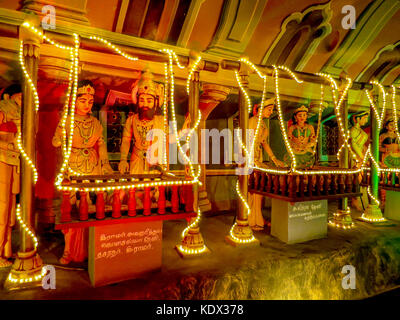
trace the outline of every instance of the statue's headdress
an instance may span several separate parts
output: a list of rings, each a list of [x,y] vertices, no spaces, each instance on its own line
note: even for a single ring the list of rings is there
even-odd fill
[[[133,87],[132,92],[132,100],[134,104],[137,104],[138,98],[141,94],[148,94],[153,96],[158,103],[158,107],[162,105],[163,101],[164,88],[162,84],[157,83],[153,81],[154,77],[150,70],[146,69],[142,74],[141,78],[137,84]]]

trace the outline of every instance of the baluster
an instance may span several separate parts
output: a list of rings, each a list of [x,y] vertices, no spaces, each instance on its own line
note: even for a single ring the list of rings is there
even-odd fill
[[[321,176],[319,175],[315,175],[316,179],[316,193],[318,196],[321,195],[321,182],[322,174]]]
[[[261,172],[261,176],[259,188],[260,191],[264,191],[265,185],[265,180],[266,178],[265,173]]]
[[[80,195],[79,214],[79,218],[81,221],[85,221],[88,220],[88,209],[87,192],[85,191],[80,191]]]
[[[129,188],[128,203],[128,216],[134,217],[135,215],[136,217],[136,196],[135,194],[136,190],[135,188],[131,188],[130,190]]]
[[[324,194],[327,195],[329,194],[329,189],[330,185],[329,180],[329,175],[327,174],[325,175],[324,176]]]
[[[313,189],[314,187],[312,179],[312,175],[308,175],[310,176],[307,176],[308,182],[307,180],[308,188],[308,194],[309,196],[313,196]]]
[[[305,185],[304,181],[305,177],[304,175],[300,175],[299,178],[299,193],[300,197],[304,197]]]
[[[70,191],[68,190],[63,190],[62,193],[62,199],[61,210],[60,208],[61,213],[60,222],[70,222],[71,220],[71,210],[72,208],[70,200]]]
[[[158,202],[158,214],[165,214],[166,212],[166,201],[165,190],[165,186],[159,186],[158,189],[159,193]]]
[[[275,174],[273,179],[275,180],[273,181],[274,187],[274,194],[278,194],[279,192],[279,186],[280,188],[279,179],[279,175]]]
[[[96,219],[101,220],[105,218],[105,208],[104,195],[104,191],[99,191],[97,192],[96,203]]]
[[[345,192],[345,187],[344,178],[343,174],[339,174],[338,180],[339,182],[339,190],[340,194],[344,194]]]
[[[254,189],[254,184],[255,180],[254,178],[255,172],[253,169],[253,171],[249,176],[248,182],[249,186],[249,190],[252,189]]]
[[[171,209],[173,213],[177,213],[179,210],[179,200],[178,191],[178,187],[177,185],[173,185],[172,188],[171,205]]]
[[[336,195],[338,191],[337,176],[336,174],[331,174],[331,188],[332,194],[335,194]]]
[[[193,192],[192,185],[186,185],[185,187],[184,185],[186,195],[185,200],[185,212],[193,212],[193,203],[194,199],[193,196]]]
[[[271,193],[272,185],[272,179],[271,174],[267,173],[267,184],[266,191],[267,193]]]
[[[151,214],[151,187],[145,187],[144,190],[143,208],[143,215],[147,215],[146,216]]]
[[[351,174],[347,174],[346,176],[345,174],[345,181],[346,191],[347,193],[351,193],[352,191],[353,185],[352,180],[353,176]]]
[[[254,174],[254,189],[257,190],[258,190],[259,186],[259,180],[260,176],[258,171],[255,171]]]
[[[115,189],[113,193],[113,197],[112,212],[112,217],[115,218],[120,218],[121,216],[121,204],[120,195],[120,191],[119,189]]]
[[[359,186],[360,185],[359,178],[358,174],[354,174],[353,179],[354,188],[354,192],[358,193],[360,189]]]
[[[285,175],[281,175],[280,178],[280,192],[282,196],[286,196],[288,194],[287,185],[287,176]]]
[[[296,176],[290,174],[288,178],[289,182],[288,190],[289,192],[289,198],[296,198],[296,188],[297,190],[296,181]]]

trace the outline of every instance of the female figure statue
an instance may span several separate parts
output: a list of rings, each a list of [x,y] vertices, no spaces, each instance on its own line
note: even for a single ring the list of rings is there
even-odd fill
[[[351,117],[353,125],[350,130],[350,143],[351,147],[357,158],[358,162],[358,166],[361,166],[365,154],[367,150],[367,143],[369,139],[368,135],[362,128],[368,121],[369,113],[366,111],[362,111],[355,114]]]
[[[379,138],[380,150],[382,157],[381,161],[383,165],[389,168],[400,168],[400,142],[397,137],[395,125],[393,118],[388,118],[385,122],[384,128],[382,130]]]
[[[358,161],[357,164],[353,164],[352,167],[356,166],[359,167],[361,166],[366,152],[367,152],[369,138],[367,133],[361,128],[366,125],[368,121],[369,115],[368,111],[361,111],[352,115],[352,126],[350,130],[350,144],[353,151]],[[361,199],[353,197],[351,201],[353,207],[360,211],[363,211],[360,200]],[[363,194],[363,198],[367,203],[369,199],[365,196],[366,192],[364,187],[359,188]]]
[[[93,104],[93,99],[95,92],[92,82],[88,80],[82,80],[78,84],[77,96],[75,106],[74,130],[73,135],[71,152],[69,160],[69,167],[75,172],[85,175],[108,174],[113,172],[108,160],[106,144],[103,138],[103,128],[99,120],[90,115]],[[63,231],[65,240],[64,254],[60,260],[60,264],[67,264],[72,261],[79,262],[83,262],[87,257],[87,228],[71,228]],[[60,147],[67,141],[63,141],[63,130],[60,121],[52,141],[53,146]],[[67,137],[69,137],[70,125],[70,118],[68,118],[66,124]],[[75,194],[72,199],[72,203],[76,201]]]
[[[315,161],[314,150],[316,142],[315,131],[313,126],[307,123],[308,113],[308,109],[304,105],[299,108],[295,110],[292,119],[292,125],[289,126],[288,130],[288,134],[289,142],[295,155],[296,163],[296,167],[301,169],[313,167]],[[291,159],[287,153],[284,160],[287,165],[290,165]]]
[[[255,166],[261,167],[263,162],[263,151],[264,149],[276,167],[283,167],[284,163],[276,158],[267,141],[269,133],[264,121],[262,120],[269,118],[273,112],[275,103],[275,99],[273,98],[265,101],[262,113],[262,117],[258,135],[255,137],[254,148],[254,160]],[[265,223],[261,209],[263,196],[249,193],[248,196],[249,205],[251,209],[248,219],[250,227],[254,230],[263,230]],[[254,116],[249,119],[249,129],[256,131],[258,120],[258,106],[254,108]]]

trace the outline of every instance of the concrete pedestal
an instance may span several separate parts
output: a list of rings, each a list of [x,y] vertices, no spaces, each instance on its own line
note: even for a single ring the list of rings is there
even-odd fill
[[[130,279],[139,278],[151,272],[161,269],[162,261],[162,235],[163,221],[150,221],[148,222],[136,222],[99,226],[89,228],[89,258],[88,265],[89,275],[91,282],[94,287],[101,286]]]
[[[291,244],[303,242],[315,239],[323,238],[327,236],[327,200],[323,200],[292,203],[276,199],[272,199],[271,226],[271,234],[286,243]]]
[[[384,217],[388,219],[399,221],[400,221],[400,192],[387,190],[386,193],[386,197],[384,213]]]

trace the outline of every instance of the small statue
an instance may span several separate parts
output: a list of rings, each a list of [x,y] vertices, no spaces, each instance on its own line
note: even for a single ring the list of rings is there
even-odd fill
[[[120,173],[125,173],[129,171],[132,174],[137,174],[150,172],[150,167],[160,163],[158,160],[161,155],[157,153],[163,148],[157,147],[151,153],[151,147],[160,146],[160,142],[158,139],[162,137],[157,134],[151,136],[150,134],[156,131],[160,132],[164,131],[164,117],[156,114],[157,109],[162,105],[163,100],[163,86],[153,81],[153,75],[149,70],[145,70],[137,86],[132,89],[132,102],[138,106],[138,113],[128,117],[124,127],[120,151],[121,155],[121,159],[119,165],[119,169]],[[127,159],[130,148],[132,137],[134,141],[134,143],[129,166]],[[186,117],[183,129],[187,129],[190,122],[190,117]],[[167,136],[170,142],[172,137]]]
[[[77,96],[75,106],[73,141],[69,161],[69,167],[74,171],[81,174],[86,175],[111,174],[113,171],[109,163],[106,146],[103,136],[103,128],[99,120],[90,115],[93,104],[93,99],[95,92],[94,87],[92,82],[88,80],[81,80],[78,84]],[[87,228],[71,228],[63,231],[65,239],[65,245],[63,257],[59,260],[61,264],[67,264],[72,261],[79,262],[83,262],[87,257]],[[63,143],[63,135],[60,121],[53,138],[52,143],[54,147],[61,147]],[[69,137],[70,127],[70,117],[68,117],[66,124],[67,137]],[[72,202],[76,202],[75,194],[72,199]]]
[[[17,146],[17,135],[21,128],[21,117],[22,95],[22,90],[20,84],[13,84],[5,89],[2,95],[0,103],[0,184],[1,188],[0,197],[0,268],[7,267],[13,264],[8,260],[12,255],[12,248],[11,237],[12,229],[15,224],[15,218],[16,195],[20,190],[20,153]]]
[[[308,110],[303,104],[300,108],[296,109],[293,115],[292,119],[292,123],[288,129],[288,136],[289,142],[292,148],[296,161],[296,167],[300,169],[310,168],[314,165],[315,161],[315,157],[314,150],[316,143],[316,139],[314,127],[310,124],[307,123],[308,114]],[[291,161],[289,154],[286,154],[284,160],[286,165],[290,165]]]
[[[276,167],[283,167],[284,163],[276,158],[271,148],[267,142],[267,140],[269,133],[264,121],[264,120],[269,118],[273,112],[275,103],[275,99],[273,98],[266,101],[265,100],[259,132],[254,143],[254,160],[255,166],[261,167],[263,163],[263,149],[264,149]],[[264,229],[265,221],[262,214],[262,209],[261,211],[263,195],[251,194],[249,192],[248,196],[249,204],[251,211],[248,219],[250,227],[256,231]],[[261,106],[256,106],[253,112],[254,116],[249,119],[249,129],[256,131],[258,120],[258,108]]]
[[[381,161],[383,165],[389,168],[400,168],[400,147],[398,138],[396,132],[396,128],[394,120],[391,117],[386,119],[384,127],[381,131],[380,138],[379,136],[380,152],[382,153],[382,157]]]
[[[353,125],[350,130],[350,144],[353,151],[357,158],[358,162],[358,166],[361,166],[363,160],[367,149],[367,143],[369,139],[368,134],[361,128],[368,123],[369,113],[366,111],[362,111],[354,114],[351,119]]]

